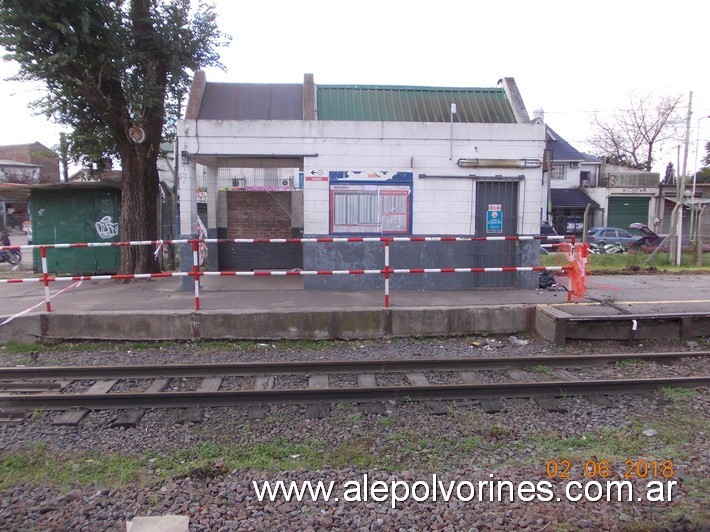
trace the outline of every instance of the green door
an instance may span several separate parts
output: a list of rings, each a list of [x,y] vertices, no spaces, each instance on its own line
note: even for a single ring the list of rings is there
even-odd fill
[[[607,225],[611,227],[619,227],[628,230],[631,223],[640,222],[648,225],[650,197],[622,196],[620,197],[610,197],[608,201],[608,210]]]
[[[31,197],[33,232],[33,244],[39,244],[114,242],[119,241],[118,223],[119,215],[119,190],[111,189],[43,190],[34,190]],[[120,247],[84,247],[47,250],[48,271],[52,273],[83,275],[117,272],[120,264]],[[35,255],[35,269],[41,270],[41,260],[37,249]]]

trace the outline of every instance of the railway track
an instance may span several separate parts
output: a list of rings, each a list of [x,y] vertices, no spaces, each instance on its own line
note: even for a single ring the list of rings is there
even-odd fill
[[[384,413],[383,401],[423,401],[432,413],[446,413],[446,400],[476,400],[488,412],[504,410],[500,398],[533,397],[546,410],[565,411],[556,398],[583,395],[587,400],[612,407],[607,395],[648,392],[663,387],[696,387],[710,385],[710,374],[651,378],[591,379],[571,373],[568,368],[584,368],[615,363],[646,362],[673,364],[691,357],[710,357],[710,352],[668,352],[663,353],[517,357],[465,359],[437,359],[214,364],[190,364],[147,366],[17,367],[0,368],[0,411],[4,413],[6,422],[14,422],[35,410],[63,410],[57,424],[76,424],[91,410],[128,410],[119,426],[134,426],[149,408],[172,408],[187,409],[187,421],[200,421],[203,407],[248,406],[253,417],[259,417],[264,405],[285,404],[305,404],[308,417],[327,417],[331,403],[358,402],[369,412]],[[281,388],[276,384],[280,376],[293,376],[305,385]],[[197,380],[194,389],[173,391],[172,380]],[[224,385],[226,380],[233,377],[243,379],[238,390]],[[348,374],[349,385],[334,385],[331,379]],[[432,373],[443,374],[445,383],[433,382],[426,377]],[[389,383],[381,376],[398,375],[396,384]],[[131,382],[127,390],[114,392],[123,382]],[[491,383],[491,372],[501,377]]]

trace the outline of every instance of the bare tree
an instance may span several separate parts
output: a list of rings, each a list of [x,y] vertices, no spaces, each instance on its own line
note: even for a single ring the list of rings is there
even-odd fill
[[[678,110],[682,95],[674,96],[664,96],[655,98],[650,95],[640,96],[629,93],[629,107],[622,109],[617,109],[609,120],[605,120],[595,116],[592,121],[593,134],[589,141],[598,151],[598,155],[610,163],[633,168],[650,171],[654,162],[654,150],[665,141],[678,138],[678,128],[682,123],[683,118]]]

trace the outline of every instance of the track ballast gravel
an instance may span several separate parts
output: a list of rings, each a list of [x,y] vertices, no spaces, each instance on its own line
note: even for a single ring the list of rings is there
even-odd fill
[[[116,411],[91,412],[77,427],[52,426],[53,413],[39,412],[18,426],[0,426],[0,455],[4,465],[19,456],[40,452],[69,466],[77,475],[60,484],[35,480],[7,485],[0,492],[0,530],[121,530],[124,522],[138,515],[181,514],[190,517],[190,530],[649,530],[703,530],[707,519],[710,448],[706,431],[689,434],[678,426],[679,444],[669,432],[676,410],[707,425],[710,402],[706,388],[688,397],[670,398],[662,393],[613,397],[614,408],[604,408],[576,396],[560,399],[568,413],[550,413],[526,399],[503,400],[506,413],[486,414],[476,402],[451,402],[448,415],[433,415],[419,402],[386,403],[387,416],[363,414],[356,405],[336,405],[326,419],[307,419],[302,406],[267,406],[263,419],[251,419],[247,408],[207,408],[202,424],[176,424],[178,411],[150,410],[135,429],[109,428]],[[70,349],[19,355],[2,354],[1,365],[98,365],[408,358],[440,358],[666,351],[704,348],[705,343],[647,342],[634,344],[577,342],[560,349],[534,335],[517,338],[486,337],[307,343],[161,344],[151,347],[117,344],[109,347],[77,344]],[[550,481],[546,474],[547,460],[572,457],[571,480],[584,481],[584,459],[610,459],[612,479],[621,480],[625,460],[673,460],[678,483],[672,502],[622,502],[520,501],[461,500],[405,501],[392,508],[391,501],[344,502],[342,487],[353,481],[381,481],[432,482],[433,473],[447,486],[450,482],[509,481],[513,483]],[[340,501],[257,501],[254,481],[334,481]],[[334,449],[352,450],[353,463],[330,464],[312,457],[282,454],[264,467],[232,468],[221,450],[261,448],[267,444],[290,453],[292,448],[321,449],[325,457]],[[139,479],[124,483],[80,482],[80,473],[94,460],[116,455],[133,457],[142,463]],[[672,376],[677,370],[648,362],[626,367],[588,368],[589,375]],[[158,466],[170,457],[186,456],[193,451],[209,458],[198,468],[168,475]],[[691,359],[690,367],[709,373],[707,362]],[[564,483],[551,480],[557,496]],[[647,479],[633,481],[640,493]],[[191,389],[196,383],[186,379],[183,386]],[[583,442],[598,437],[596,447]],[[214,447],[214,456],[204,451]],[[595,454],[608,448],[605,456]]]

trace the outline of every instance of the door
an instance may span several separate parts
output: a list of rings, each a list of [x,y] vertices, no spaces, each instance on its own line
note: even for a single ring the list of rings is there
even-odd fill
[[[116,189],[102,190],[88,190],[76,189],[71,191],[63,190],[41,191],[34,193],[32,199],[34,244],[113,242],[118,241],[119,193]],[[53,273],[82,274],[107,273],[116,273],[120,263],[120,247],[80,247],[55,249],[51,248],[47,250],[47,260],[48,270]],[[35,249],[35,269],[41,269],[40,253]]]
[[[480,237],[511,236],[517,234],[518,200],[519,181],[500,181],[480,181],[476,183],[475,236]],[[481,241],[474,244],[474,267],[492,268],[497,267],[513,267],[517,265],[517,246],[515,241]],[[515,272],[487,272],[474,274],[474,288],[484,288],[517,287],[517,276]]]
[[[650,197],[617,196],[617,197],[610,197],[608,201],[608,209],[607,226],[623,228],[628,230],[631,223],[641,222],[648,225]]]

